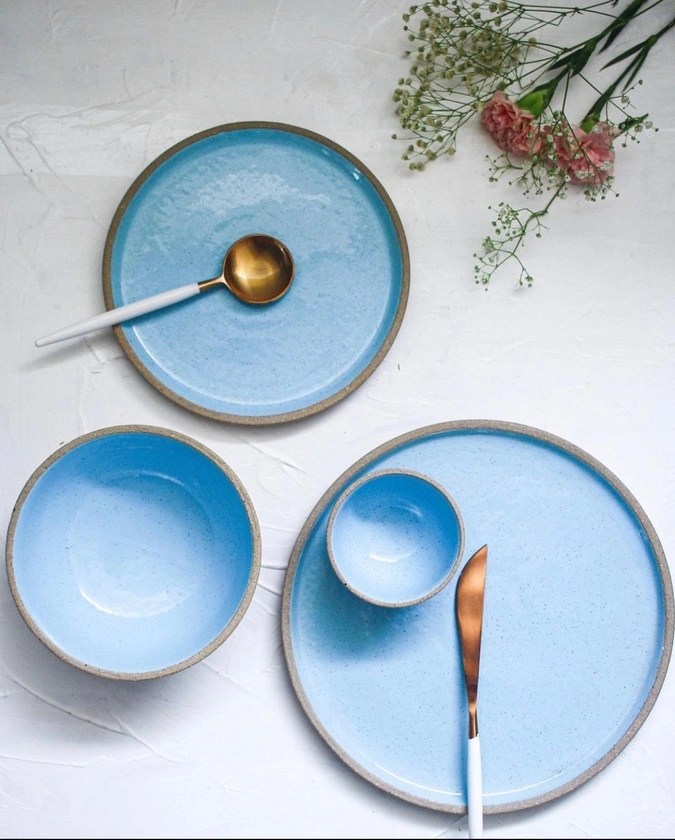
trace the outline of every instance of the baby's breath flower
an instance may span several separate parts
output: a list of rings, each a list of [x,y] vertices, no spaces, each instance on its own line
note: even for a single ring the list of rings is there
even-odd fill
[[[497,141],[505,153],[490,161],[489,181],[496,182],[507,175],[508,185],[518,187],[526,197],[546,196],[540,208],[516,208],[505,202],[498,204],[492,234],[484,239],[482,255],[474,255],[476,282],[487,286],[492,275],[508,260],[518,265],[518,283],[531,285],[534,279],[522,263],[519,251],[528,232],[539,238],[544,228],[543,221],[555,199],[564,198],[570,187],[581,187],[589,200],[603,199],[613,191],[613,138],[622,136],[622,146],[652,126],[645,115],[631,116],[630,91],[643,80],[635,78],[653,44],[675,25],[675,19],[656,33],[608,62],[605,67],[629,62],[614,83],[601,95],[578,125],[565,114],[571,99],[573,79],[585,82],[598,92],[583,72],[591,56],[606,49],[636,16],[646,13],[664,0],[628,0],[624,11],[616,10],[617,0],[600,0],[585,6],[541,6],[507,0],[434,0],[423,5],[411,5],[403,17],[405,33],[417,46],[405,55],[414,56],[408,77],[400,79],[393,95],[398,119],[410,142],[402,157],[412,171],[423,171],[428,163],[442,156],[455,154],[459,130],[501,92],[510,93],[505,100],[534,122],[521,121],[521,130],[513,149]],[[601,21],[600,31],[580,43],[564,46],[546,41],[546,30],[560,31],[566,19],[585,14]]]

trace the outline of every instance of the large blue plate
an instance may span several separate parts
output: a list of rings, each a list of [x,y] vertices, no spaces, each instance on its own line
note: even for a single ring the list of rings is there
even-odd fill
[[[205,131],[172,147],[143,171],[125,195],[113,219],[105,247],[102,282],[108,309],[178,286],[219,276],[226,251],[235,240],[250,233],[265,233],[281,238],[294,256],[296,272],[292,288],[279,302],[261,307],[244,304],[226,290],[209,293],[115,327],[115,333],[130,361],[159,392],[190,410],[222,421],[252,424],[280,423],[315,413],[340,400],[361,384],[379,365],[398,332],[408,298],[409,260],[404,233],[395,207],[374,175],[350,153],[318,134],[279,123],[232,123]]]
[[[483,759],[485,813],[518,810],[550,800],[572,790],[604,768],[635,735],[653,705],[664,680],[673,642],[673,591],[665,557],[653,527],[635,499],[613,474],[580,449],[545,432],[517,425],[490,421],[467,421],[427,427],[395,439],[362,458],[330,487],[305,523],[290,559],[283,595],[282,620],[284,649],[293,685],[304,710],[325,740],[350,767],[373,784],[407,801],[441,811],[462,813],[466,811],[465,772],[468,721],[454,609],[456,578],[442,592],[423,604],[398,610],[374,606],[352,595],[332,571],[325,545],[326,522],[337,496],[355,478],[377,469],[396,467],[422,471],[443,485],[456,501],[465,523],[465,560],[486,542],[489,548],[479,693],[479,722]]]

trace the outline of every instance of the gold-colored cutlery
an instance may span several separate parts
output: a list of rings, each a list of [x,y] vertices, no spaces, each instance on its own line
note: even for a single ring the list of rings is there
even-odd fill
[[[469,838],[482,838],[483,824],[482,781],[482,766],[477,713],[478,685],[483,617],[483,610],[488,548],[486,544],[473,554],[461,572],[456,589],[456,614],[459,633],[468,707],[467,788]]]

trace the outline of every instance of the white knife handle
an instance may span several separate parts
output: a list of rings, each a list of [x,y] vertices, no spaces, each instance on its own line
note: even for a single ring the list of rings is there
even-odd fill
[[[468,740],[467,785],[468,813],[468,829],[470,838],[482,838],[483,832],[482,772],[479,735]]]
[[[85,334],[105,327],[114,325],[135,317],[152,312],[196,295],[200,292],[200,283],[191,283],[126,305],[109,310],[70,326],[59,330],[35,341],[35,345],[40,347]]]

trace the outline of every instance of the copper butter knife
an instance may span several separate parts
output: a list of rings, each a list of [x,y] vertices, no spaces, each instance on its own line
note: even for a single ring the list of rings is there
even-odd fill
[[[485,584],[488,548],[486,544],[472,556],[460,574],[456,590],[456,613],[460,642],[468,705],[469,724],[468,732],[467,769],[467,793],[469,838],[482,837],[483,821],[481,756],[477,715],[477,701]]]

